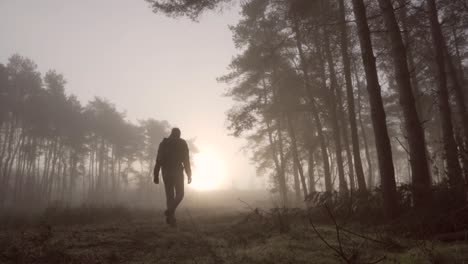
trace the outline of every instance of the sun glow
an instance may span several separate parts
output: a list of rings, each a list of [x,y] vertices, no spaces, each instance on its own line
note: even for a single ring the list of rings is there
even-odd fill
[[[221,186],[222,182],[226,175],[226,171],[224,163],[219,157],[216,153],[208,150],[202,150],[198,153],[194,155],[194,167],[192,187],[199,190],[210,190],[218,188]]]

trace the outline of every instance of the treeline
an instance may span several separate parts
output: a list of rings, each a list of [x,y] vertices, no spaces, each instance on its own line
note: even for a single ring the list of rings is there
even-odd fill
[[[439,1],[437,9],[432,1],[394,1],[395,7],[390,0],[368,1],[354,0],[352,6],[343,0],[329,1],[277,1],[257,0],[242,5],[242,21],[232,28],[235,42],[242,52],[230,63],[231,73],[220,79],[233,84],[227,93],[238,102],[228,115],[232,130],[235,135],[247,134],[259,168],[271,173],[273,183],[286,203],[289,188],[299,201],[315,190],[330,191],[337,189],[341,196],[348,197],[351,193],[364,194],[380,185],[387,215],[398,215],[397,183],[412,183],[412,202],[417,208],[431,204],[432,184],[447,181],[457,201],[463,204],[466,200],[465,178],[468,167],[467,151],[468,129],[464,80],[464,53],[466,49],[467,7],[456,1]],[[438,17],[442,18],[444,25],[439,22]]]
[[[6,65],[0,64],[0,208],[33,209],[42,208],[57,203],[68,205],[80,203],[97,204],[117,204],[133,189],[139,198],[150,195],[151,177],[157,145],[171,131],[168,121],[158,121],[153,119],[143,120],[135,124],[127,120],[124,113],[120,112],[112,103],[100,98],[95,98],[84,106],[74,95],[66,95],[65,90],[66,82],[64,77],[52,69],[42,76],[34,62],[19,55],[12,55]]]
[[[364,196],[379,186],[385,213],[392,217],[398,215],[401,209],[398,200],[397,185],[407,183],[411,184],[411,207],[424,208],[432,204],[434,196],[433,185],[438,184],[449,187],[454,205],[466,204],[466,187],[468,179],[468,131],[466,66],[468,6],[463,0],[380,0],[376,1],[352,0],[250,0],[241,2],[241,21],[232,27],[233,39],[239,52],[230,65],[230,72],[219,80],[231,84],[227,94],[237,102],[228,114],[229,127],[235,136],[243,136],[247,138],[259,171],[271,175],[273,191],[279,192],[284,204],[298,203],[315,191],[338,191],[341,197]],[[147,0],[155,11],[177,16],[184,15],[196,20],[203,11],[215,9],[229,0],[187,1]]]

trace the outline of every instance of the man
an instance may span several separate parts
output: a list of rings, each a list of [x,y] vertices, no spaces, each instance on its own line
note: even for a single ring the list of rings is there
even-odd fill
[[[182,200],[184,196],[184,170],[188,177],[188,184],[190,184],[192,180],[188,146],[185,140],[181,139],[181,132],[179,128],[173,128],[169,137],[163,139],[159,146],[158,151],[155,168],[154,169],[154,183],[159,185],[159,172],[162,168],[162,175],[165,187],[167,210],[165,211],[166,223],[174,227],[176,226],[175,210]]]

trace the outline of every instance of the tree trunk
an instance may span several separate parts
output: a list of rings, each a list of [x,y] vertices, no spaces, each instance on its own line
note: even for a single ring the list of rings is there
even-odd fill
[[[308,167],[309,185],[309,193],[317,192],[316,191],[315,185],[314,164],[314,152],[312,148],[309,148],[308,159]]]
[[[463,164],[463,168],[465,176],[465,181],[468,185],[468,114],[466,104],[467,104],[466,95],[464,88],[466,86],[466,82],[463,70],[463,66],[460,51],[458,44],[458,35],[456,29],[454,25],[452,25],[452,33],[454,40],[455,56],[452,57],[449,51],[448,46],[446,41],[444,39],[444,52],[447,59],[447,64],[449,68],[449,73],[453,83],[456,99],[457,108],[459,112],[459,122],[461,123],[462,131],[462,138],[460,146],[461,162]],[[457,60],[454,63],[454,57]]]
[[[417,75],[415,68],[415,63],[413,53],[413,49],[411,45],[410,34],[410,29],[408,25],[408,21],[407,6],[406,0],[397,0],[401,8],[401,20],[404,42],[406,47],[407,61],[409,69],[410,74],[411,84],[415,101],[417,112],[420,119],[424,120],[425,116],[423,110],[422,105],[419,99],[421,93],[418,80]]]
[[[298,167],[294,159],[293,158],[292,163],[293,182],[295,199],[295,203],[294,207],[296,207],[300,205],[301,203],[301,194],[299,178]]]
[[[356,72],[356,81],[358,89],[358,117],[361,131],[361,135],[362,135],[365,153],[368,167],[368,173],[367,188],[371,190],[374,186],[374,176],[373,172],[372,159],[369,152],[368,142],[366,133],[362,118],[361,111],[361,98],[360,94],[361,88],[360,82]]]
[[[339,0],[340,18],[341,21],[340,26],[341,36],[340,34],[341,44],[341,48],[345,80],[346,86],[348,109],[348,115],[351,133],[352,147],[353,151],[354,165],[358,187],[359,192],[365,194],[367,191],[364,175],[360,153],[358,134],[357,130],[355,110],[353,88],[352,83],[350,62],[348,46],[348,38],[347,27],[345,19],[345,11],[344,0]]]
[[[105,144],[104,137],[101,137],[99,148],[98,168],[98,173],[97,178],[98,176],[97,185],[97,190],[98,192],[101,197],[99,198],[102,198],[102,193],[104,190],[104,162]]]
[[[457,70],[449,53],[446,42],[444,46],[444,51],[446,58],[450,76],[453,82],[453,88],[455,95],[455,100],[458,111],[459,117],[459,121],[461,125],[462,135],[459,144],[461,155],[460,159],[462,163],[465,176],[465,181],[468,185],[468,120],[468,115],[465,100],[464,101],[465,95],[463,89],[463,85],[465,82],[462,74],[457,74]]]
[[[336,76],[334,66],[333,60],[330,48],[328,29],[324,29],[324,42],[325,54],[327,61],[330,78],[330,91],[327,91],[326,84],[325,75],[324,70],[325,64],[321,58],[320,60],[321,55],[319,54],[319,58],[320,64],[322,69],[320,73],[324,90],[328,92],[329,94],[327,102],[330,109],[331,121],[333,129],[333,133],[335,144],[336,165],[337,165],[339,181],[339,190],[340,194],[346,197],[348,196],[348,189],[345,177],[344,176],[344,172],[342,154],[342,149],[340,132],[340,128],[338,122],[337,103],[336,96],[338,87],[337,86]]]
[[[416,208],[426,207],[430,205],[432,197],[431,188],[431,180],[427,161],[425,136],[422,124],[419,119],[414,98],[408,66],[406,51],[395,15],[392,4],[390,0],[379,0],[379,5],[382,12],[384,21],[388,30],[388,34],[390,38],[391,48],[391,54],[393,58],[395,69],[395,76],[399,92],[399,99],[402,110],[407,136],[409,151],[412,176],[413,198],[414,204]]]
[[[388,217],[393,218],[397,216],[399,211],[398,206],[394,169],[391,148],[386,121],[386,115],[384,110],[378,78],[375,59],[372,46],[369,27],[367,19],[365,6],[363,0],[353,0],[353,9],[355,16],[357,25],[362,57],[366,76],[371,111],[371,115],[374,131],[382,189],[384,205],[384,212]]]
[[[273,137],[273,130],[271,126],[271,122],[265,117],[264,121],[267,127],[268,137],[271,148],[272,156],[275,166],[277,178],[277,182],[279,187],[280,196],[283,201],[284,205],[288,205],[287,196],[285,185],[286,187],[284,168],[283,164],[280,164],[280,160],[278,158],[278,154],[277,143]],[[264,104],[267,105],[268,103],[268,96],[267,87],[264,79],[262,79],[262,83],[264,92],[263,99]]]
[[[304,198],[304,200],[307,196],[308,192],[305,178],[303,168],[301,164],[298,152],[298,148],[297,144],[296,135],[292,121],[292,118],[289,114],[287,117],[287,121],[288,129],[291,140],[291,144],[293,159],[294,164],[295,168],[295,171],[299,172],[299,175],[302,187]]]
[[[308,70],[308,64],[303,51],[302,46],[302,39],[300,33],[297,19],[295,17],[294,21],[294,28],[296,44],[298,51],[300,59],[300,64],[302,72],[304,76],[304,83],[305,89],[307,93],[311,110],[316,126],[317,134],[319,138],[320,144],[321,149],[322,161],[324,172],[325,189],[328,193],[332,191],[332,186],[330,168],[328,153],[326,145],[325,138],[323,134],[323,129],[318,110],[315,104],[315,98],[310,84],[310,80]]]
[[[280,192],[283,196],[282,199],[284,204],[282,205],[287,207],[289,204],[287,192],[288,192],[287,188],[287,184],[285,170],[285,159],[283,149],[284,151],[282,135],[281,129],[282,131],[281,122],[281,118],[278,118],[277,123],[277,129],[278,139],[279,149],[280,163],[282,167],[281,169],[282,171],[282,177],[280,177],[279,188],[280,186]]]
[[[455,191],[455,197],[461,202],[466,202],[464,183],[461,173],[460,163],[459,165],[456,143],[454,137],[451,113],[445,68],[444,51],[444,40],[438,19],[438,13],[435,0],[427,0],[428,10],[431,28],[431,33],[434,46],[435,57],[436,61],[438,78],[438,99],[440,116],[442,128],[444,150],[447,163],[447,172],[451,188]]]
[[[340,130],[343,141],[343,145],[345,152],[347,161],[349,181],[350,181],[350,189],[353,190],[356,188],[354,173],[354,164],[351,152],[348,133],[347,131],[348,127],[345,113],[342,100],[342,93],[341,89],[338,85],[336,91],[337,110],[338,118],[340,126]]]
[[[277,180],[278,185],[280,188],[279,187],[280,196],[282,199],[284,204],[287,204],[287,195],[284,191],[286,189],[282,187],[285,186],[285,180],[284,174],[283,167],[278,159],[277,141],[276,143],[273,138],[273,133],[270,122],[266,120],[265,122],[266,122],[268,133],[269,142],[272,149],[272,158],[274,162],[276,170]]]

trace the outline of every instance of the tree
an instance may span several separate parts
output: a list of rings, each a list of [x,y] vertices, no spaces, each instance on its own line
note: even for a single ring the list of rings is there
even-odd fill
[[[432,39],[434,45],[434,49],[438,76],[438,99],[440,118],[442,126],[443,140],[444,149],[447,162],[447,173],[449,180],[451,186],[455,192],[456,199],[462,203],[466,202],[466,197],[464,183],[458,158],[457,146],[454,138],[452,120],[447,83],[447,76],[445,70],[446,59],[444,57],[445,43],[438,19],[437,7],[434,0],[428,0],[427,3],[428,10],[431,29]]]
[[[384,204],[384,210],[387,215],[391,217],[397,216],[399,211],[397,201],[396,186],[391,147],[386,122],[386,116],[382,101],[381,92],[373,50],[364,2],[361,0],[353,0],[353,9],[357,25],[358,33],[360,44],[362,58],[366,75],[367,87],[371,109],[371,114],[374,131],[380,175],[381,178]]]
[[[354,165],[359,191],[360,192],[365,194],[367,191],[361,159],[358,135],[354,102],[354,96],[352,80],[351,75],[351,70],[349,54],[348,43],[348,32],[346,22],[346,14],[345,9],[344,0],[339,0],[340,26],[340,37],[342,58],[343,64],[343,68],[345,77],[346,89],[348,108],[348,115],[351,133],[352,147],[353,151]]]
[[[425,135],[422,125],[419,119],[414,98],[408,66],[408,60],[406,54],[406,49],[404,45],[399,26],[395,16],[394,10],[390,0],[379,0],[379,4],[382,11],[384,21],[388,30],[388,34],[390,38],[392,59],[394,63],[396,80],[399,93],[399,99],[404,117],[408,143],[413,183],[414,200],[415,206],[421,208],[430,204],[431,198],[431,182],[430,175],[427,163]]]
[[[199,0],[195,1],[191,0],[144,0],[149,3],[155,13],[162,12],[172,16],[185,16],[195,19],[199,17],[201,13],[207,10],[212,10],[218,7],[222,3],[228,2],[232,0]]]
[[[113,104],[104,99],[96,98],[84,108],[76,97],[65,93],[66,83],[63,75],[53,70],[48,71],[43,78],[32,60],[16,54],[10,57],[7,67],[0,64],[0,198],[1,206],[13,206],[17,209],[36,210],[58,201],[68,205],[78,202],[99,203],[117,203],[121,195],[132,191],[132,186],[124,183],[143,178],[135,171],[137,160],[146,176],[150,173],[152,164],[155,157],[154,149],[164,135],[168,133],[169,123],[165,121],[149,120],[141,122],[138,126],[128,122]],[[139,194],[149,194],[150,190],[146,188]],[[191,147],[195,148],[192,141]]]

